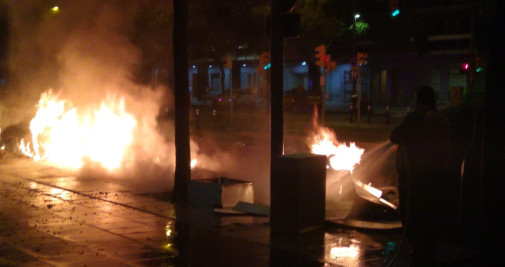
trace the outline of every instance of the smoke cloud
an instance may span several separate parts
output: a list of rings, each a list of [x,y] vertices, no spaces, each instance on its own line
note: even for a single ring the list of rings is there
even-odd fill
[[[10,33],[8,66],[10,75],[9,92],[3,102],[1,127],[20,122],[28,123],[34,117],[37,104],[42,93],[49,89],[57,92],[59,97],[68,100],[77,109],[86,111],[99,108],[100,102],[111,95],[124,98],[126,111],[134,116],[137,122],[132,147],[126,152],[124,165],[120,171],[112,174],[89,163],[79,171],[81,177],[103,177],[109,179],[121,179],[135,184],[140,191],[168,191],[172,187],[175,160],[174,131],[173,121],[157,119],[160,114],[166,117],[167,113],[172,111],[173,97],[168,85],[172,71],[170,66],[171,44],[171,20],[166,28],[158,27],[160,18],[155,16],[147,23],[139,23],[139,19],[150,19],[148,9],[172,13],[170,1],[158,0],[145,1],[137,0],[68,0],[60,2],[56,11],[52,1],[36,0],[4,1],[8,9]],[[192,158],[198,159],[197,169],[206,171],[206,173],[195,173],[194,177],[211,178],[218,175],[251,180],[260,188],[268,188],[268,160],[257,155],[268,154],[268,147],[257,148],[253,153],[240,154],[240,146],[234,151],[220,149],[217,143],[209,148],[209,137],[200,147],[196,141],[191,141]],[[138,74],[144,66],[161,57],[166,57],[167,64],[159,66],[165,75],[165,83],[159,83],[148,76],[148,82],[139,82]],[[259,201],[268,202],[268,190],[255,193]],[[244,173],[244,166],[252,165],[257,167]],[[166,38],[161,42],[154,42],[151,38]]]
[[[34,117],[38,100],[44,91],[52,89],[78,109],[83,110],[98,108],[101,101],[111,95],[124,97],[126,110],[136,118],[137,126],[134,135],[134,143],[124,169],[120,176],[131,176],[138,180],[141,173],[143,179],[159,179],[167,180],[167,175],[172,176],[174,161],[173,128],[171,122],[165,122],[161,129],[157,119],[161,111],[166,112],[171,110],[173,99],[167,83],[140,83],[137,76],[142,66],[145,50],[135,44],[135,38],[142,35],[138,21],[140,12],[153,6],[166,12],[171,12],[168,1],[132,1],[108,0],[85,1],[73,0],[61,1],[56,9],[53,1],[34,0],[14,1],[3,1],[7,8],[10,29],[8,66],[10,77],[8,93],[3,100],[1,127],[21,122],[27,123]],[[85,168],[82,173],[89,173],[91,168]],[[172,47],[166,47],[167,55]],[[164,185],[169,186],[169,182],[165,180]],[[171,36],[170,32],[165,32],[166,36]],[[169,69],[163,73],[170,73]]]

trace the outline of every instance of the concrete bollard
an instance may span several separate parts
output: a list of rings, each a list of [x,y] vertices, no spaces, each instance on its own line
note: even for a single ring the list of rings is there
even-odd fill
[[[200,128],[200,119],[199,114],[200,116],[200,111],[198,107],[195,111],[196,123],[196,129],[199,130]]]
[[[350,123],[353,123],[353,109],[354,109],[353,105],[350,105],[350,115],[349,119]]]
[[[213,128],[216,128],[216,113],[217,115],[216,109],[213,109],[212,113],[213,119]]]
[[[323,155],[303,154],[294,154],[292,155],[287,155],[276,158],[272,169],[271,186],[271,196],[270,219],[271,232],[273,235],[280,234],[294,235],[303,233],[323,226],[325,221],[325,214],[326,170],[327,157]]]
[[[371,119],[373,110],[372,112],[372,110],[371,105],[369,105],[367,106],[368,116],[368,123],[371,124]]]
[[[390,108],[388,104],[386,107],[386,124],[389,124],[390,122]]]

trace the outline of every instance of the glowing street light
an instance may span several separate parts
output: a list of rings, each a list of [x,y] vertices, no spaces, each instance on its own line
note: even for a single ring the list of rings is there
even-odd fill
[[[51,12],[54,14],[59,13],[59,7],[57,6],[55,6],[51,8]]]
[[[358,19],[360,18],[360,14],[358,12],[357,15],[356,13],[354,17],[356,21]]]

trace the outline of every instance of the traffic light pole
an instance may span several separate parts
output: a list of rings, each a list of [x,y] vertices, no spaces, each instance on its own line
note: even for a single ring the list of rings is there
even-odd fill
[[[360,72],[360,68],[361,67],[357,66],[357,97],[358,95],[357,104],[357,120],[358,126],[360,126],[361,108],[361,97]]]
[[[326,82],[326,69],[327,68],[323,67],[323,75],[321,81],[321,89],[322,93],[321,98],[321,125],[325,126],[325,98],[326,92],[325,88]]]
[[[233,94],[232,77],[232,70],[230,67],[229,72],[229,76],[230,94],[230,123],[232,126],[234,119],[233,121],[234,114],[233,105],[234,103],[233,98]]]

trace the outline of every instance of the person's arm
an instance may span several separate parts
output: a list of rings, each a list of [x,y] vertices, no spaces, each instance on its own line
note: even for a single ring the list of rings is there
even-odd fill
[[[413,112],[409,114],[408,114],[401,123],[394,128],[393,129],[390,134],[390,141],[395,144],[406,144],[408,135],[413,123],[419,115],[417,112]]]
[[[401,144],[405,143],[406,135],[406,120],[404,120],[391,131],[389,139],[394,144]]]

